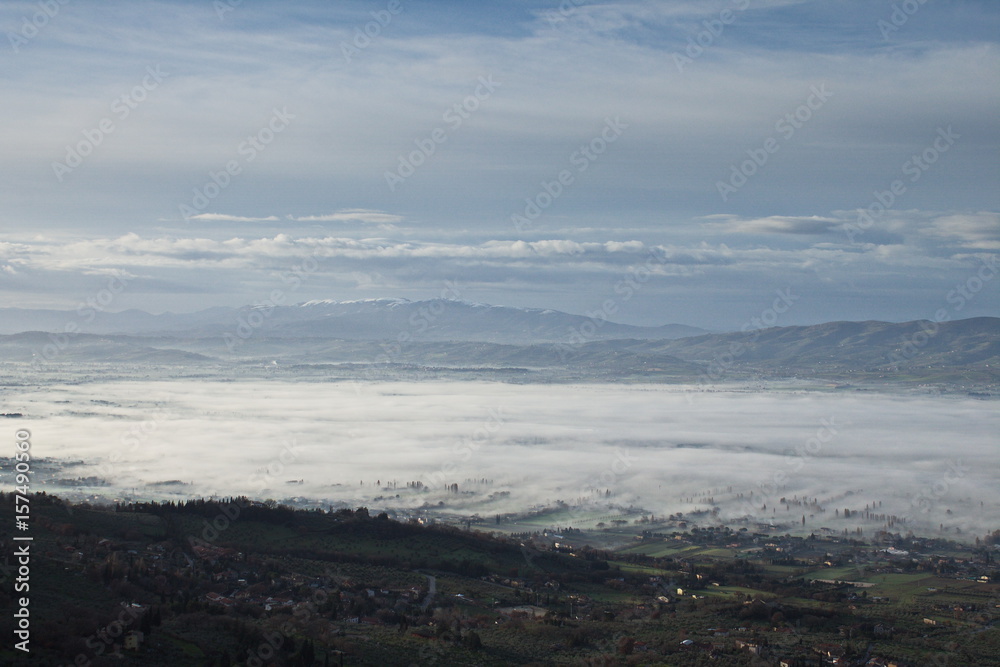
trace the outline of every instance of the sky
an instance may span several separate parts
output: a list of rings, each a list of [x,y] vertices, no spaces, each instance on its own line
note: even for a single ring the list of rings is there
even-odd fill
[[[1000,5],[990,0],[735,0],[586,2],[581,0],[311,2],[51,0],[0,5],[0,306],[73,309],[116,285],[106,309],[188,312],[213,306],[333,299],[453,297],[508,306],[554,308],[583,315],[613,302],[616,320],[634,324],[684,323],[716,330],[736,330],[772,307],[777,293],[796,295],[777,325],[872,319],[899,321],[997,315],[1000,238]]]

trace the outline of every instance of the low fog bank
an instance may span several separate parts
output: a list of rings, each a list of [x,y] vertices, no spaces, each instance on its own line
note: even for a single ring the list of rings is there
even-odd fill
[[[518,515],[563,507],[547,515],[554,525],[592,526],[619,517],[677,515],[701,524],[732,523],[748,518],[784,531],[821,530],[873,533],[881,528],[970,539],[1000,527],[1000,468],[997,447],[1000,417],[995,400],[867,393],[785,392],[692,392],[684,386],[522,385],[483,382],[383,383],[183,380],[177,381],[86,382],[45,388],[0,388],[0,413],[24,415],[0,420],[12,434],[18,427],[32,430],[33,455],[51,460],[41,465],[35,489],[86,497],[157,499],[239,494],[298,503],[387,509],[401,516],[481,516],[491,525],[496,515]]]

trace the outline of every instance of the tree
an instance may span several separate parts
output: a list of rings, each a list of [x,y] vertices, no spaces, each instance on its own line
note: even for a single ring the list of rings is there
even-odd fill
[[[481,638],[475,631],[470,631],[465,636],[463,642],[466,648],[473,651],[477,651],[481,650],[483,646]]]
[[[315,661],[315,651],[314,646],[311,640],[305,639],[295,662],[302,667],[312,667]]]

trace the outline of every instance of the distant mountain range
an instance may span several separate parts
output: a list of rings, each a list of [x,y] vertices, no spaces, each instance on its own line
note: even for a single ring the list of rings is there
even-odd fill
[[[583,332],[589,341],[628,338],[651,340],[673,339],[707,333],[704,329],[678,324],[650,327],[626,325],[552,310],[505,307],[442,299],[415,301],[403,299],[371,299],[356,301],[313,301],[290,306],[226,308],[218,307],[188,314],[151,314],[137,310],[110,313],[84,309],[80,312],[50,310],[0,309],[0,335],[30,331],[63,332],[71,322],[78,333],[159,336],[209,337],[246,332],[276,338],[332,338],[350,340],[469,341],[517,344],[556,342],[568,339],[574,331]]]
[[[211,309],[187,315],[153,315],[137,311],[101,315],[85,324],[76,312],[0,309],[0,331],[36,329],[0,336],[0,362],[78,362],[108,364],[187,366],[191,371],[207,367],[269,367],[285,373],[324,373],[324,369],[379,368],[380,372],[521,373],[528,379],[624,381],[642,379],[708,384],[768,378],[825,378],[840,383],[859,381],[929,383],[996,388],[1000,382],[1000,318],[983,317],[947,322],[840,322],[715,334],[682,325],[637,327],[548,310],[511,308],[444,300],[416,301],[382,299],[345,302],[321,301],[276,308]],[[72,321],[87,333],[61,334]]]
[[[792,364],[812,367],[837,366],[853,367],[920,364],[935,364],[945,366],[1000,365],[1000,318],[979,317],[968,319],[937,323],[924,320],[896,323],[876,321],[856,322],[834,322],[808,326],[775,327],[748,332],[702,335],[671,341],[638,344],[630,347],[634,352],[668,353],[693,361],[725,360],[726,354],[746,363],[777,366]]]

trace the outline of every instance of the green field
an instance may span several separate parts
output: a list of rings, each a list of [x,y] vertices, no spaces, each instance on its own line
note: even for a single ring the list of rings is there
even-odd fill
[[[748,595],[752,597],[764,599],[772,599],[776,597],[776,594],[751,588],[736,586],[710,586],[706,589],[697,591],[698,594],[703,594],[707,596],[724,597],[731,597],[735,596],[740,597]]]
[[[670,540],[668,541],[647,541],[619,550],[623,553],[642,554],[657,558],[731,558],[734,552],[727,549],[720,549],[687,544]]]
[[[862,575],[855,566],[841,566],[843,567],[825,568],[811,571],[805,577],[810,580],[822,579],[827,580],[850,581],[863,581]]]
[[[613,561],[609,560],[608,564],[614,568],[618,568],[621,572],[647,575],[652,576],[672,576],[678,574],[677,570],[666,569],[629,563],[621,561]]]

